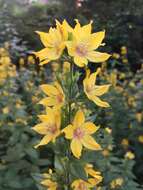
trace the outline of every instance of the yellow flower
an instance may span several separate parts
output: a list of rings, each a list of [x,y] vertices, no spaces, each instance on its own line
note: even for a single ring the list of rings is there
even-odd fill
[[[33,56],[31,55],[29,55],[27,59],[27,62],[30,64],[35,64],[35,60]]]
[[[138,141],[141,143],[143,143],[143,135],[141,135],[138,137]]]
[[[127,53],[127,47],[126,46],[122,46],[121,49],[121,53],[122,55],[126,55]]]
[[[89,73],[87,73],[87,75],[83,82],[84,90],[85,93],[89,99],[99,106],[104,107],[109,107],[110,105],[106,102],[102,101],[99,97],[107,92],[110,86],[111,85],[97,85],[95,84],[97,75],[99,74],[100,70],[101,69],[97,69],[97,71],[96,72],[91,74]]]
[[[89,183],[81,179],[76,179],[78,180],[73,181],[72,185],[71,185],[74,190],[91,190],[89,189],[94,188],[92,187],[94,186]]]
[[[129,81],[129,86],[133,88],[137,87],[136,86],[135,82],[131,81],[130,83]]]
[[[104,149],[102,152],[102,154],[104,157],[108,157],[110,154],[109,150],[108,149]]]
[[[51,85],[47,84],[41,85],[41,88],[43,92],[47,95],[49,96],[45,98],[40,101],[39,103],[45,106],[48,106],[59,107],[63,106],[65,100],[65,96],[63,91],[62,88],[58,82],[55,82],[54,85]]]
[[[127,62],[128,64],[128,59],[126,58],[124,58],[123,57],[122,62],[126,64]]]
[[[123,182],[124,182],[123,178],[118,178],[114,180],[113,179],[110,185],[111,187],[111,189],[115,189],[117,187],[122,186]]]
[[[136,118],[139,123],[143,122],[142,121],[142,113],[138,112],[137,114],[136,112]]]
[[[82,149],[83,146],[89,149],[94,150],[101,150],[101,149],[100,145],[94,140],[94,138],[90,135],[96,132],[96,131],[100,128],[96,126],[91,122],[85,122],[85,117],[83,112],[79,110],[76,114],[72,124],[69,124],[67,127],[62,130],[65,134],[65,136],[67,139],[71,139],[71,142],[70,147],[72,152],[75,157],[79,159],[81,155]]]
[[[121,142],[122,145],[125,146],[129,146],[129,142],[128,139],[123,139]]]
[[[94,33],[91,34],[92,26],[91,27],[92,22],[91,22],[87,25],[81,27],[81,26],[77,19],[76,21],[76,25],[72,33],[72,41],[65,42],[68,49],[68,54],[73,57],[74,57],[74,61],[77,66],[82,67],[83,67],[88,64],[88,61],[95,62],[95,63],[102,62],[106,61],[110,56],[110,55],[106,53],[102,53],[97,51],[93,51],[95,50],[100,46],[102,45],[102,42],[105,36],[105,31]]]
[[[111,129],[107,127],[106,126],[105,131],[109,134],[113,133],[112,132],[112,129]]]
[[[62,24],[60,24],[57,20],[56,23],[56,28],[50,28],[48,33],[44,32],[41,32],[37,31],[38,35],[39,34],[41,41],[43,44],[45,48],[39,51],[34,53],[38,58],[39,56],[40,64],[41,65],[46,64],[50,61],[53,60],[57,60],[61,55],[65,47],[65,41],[69,40],[68,39],[68,31],[70,27],[66,21],[64,20]]]
[[[127,102],[128,100],[128,105],[131,106],[135,107],[136,105],[135,97],[131,96],[129,96]]]
[[[116,53],[113,53],[112,57],[115,59],[119,59],[120,58],[120,54]]]
[[[108,78],[109,82],[113,85],[112,86],[116,87],[117,81],[117,71],[115,70],[113,70],[113,73],[112,71]]]
[[[39,147],[39,146],[48,144],[50,141],[55,142],[55,140],[60,134],[61,117],[60,112],[58,109],[54,109],[47,107],[46,110],[46,115],[39,115],[39,119],[43,122],[39,124],[37,124],[37,125],[33,127],[33,131],[34,130],[38,133],[42,135],[44,135],[44,136],[38,145],[35,146],[35,148]]]
[[[19,60],[19,65],[22,66],[26,63],[25,62],[24,58],[21,57]]]
[[[45,179],[47,180],[43,180],[41,183],[42,185],[48,188],[48,190],[57,190],[58,186],[57,182],[55,182],[49,179]]]
[[[93,178],[89,178],[88,181],[90,183],[95,186],[101,182],[103,178],[102,177],[100,172],[96,171],[93,169],[93,165],[91,164],[86,164],[85,168],[84,168],[86,172],[87,176],[91,176]]]
[[[125,158],[130,159],[131,160],[135,158],[134,152],[133,154],[131,151],[129,151],[125,154]]]
[[[9,111],[9,107],[6,107],[2,109],[2,111],[4,114],[8,114],[10,110]]]

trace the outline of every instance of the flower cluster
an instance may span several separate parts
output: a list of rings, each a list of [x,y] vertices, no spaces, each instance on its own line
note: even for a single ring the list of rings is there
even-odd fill
[[[92,32],[92,23],[91,21],[88,25],[82,26],[81,26],[78,20],[76,20],[76,24],[74,28],[73,28],[64,20],[61,25],[60,21],[56,21],[56,28],[50,28],[48,33],[42,32],[37,31],[37,35],[38,33],[43,44],[45,48],[39,51],[40,52],[35,52],[35,55],[39,58],[40,62],[41,65],[49,63],[50,61],[59,59],[63,53],[66,47],[68,51],[68,53],[74,60],[74,62],[77,66],[82,67],[86,66],[88,63],[88,61],[97,63],[106,61],[110,56],[110,55],[106,53],[102,53],[96,50],[101,46],[104,45],[102,42],[105,36],[105,31],[98,32],[94,33],[90,33]]]
[[[48,33],[41,32],[37,32],[40,36],[40,38],[45,48],[34,54],[40,59],[40,65],[44,65],[52,61],[65,59],[63,66],[63,75],[67,76],[67,78],[61,77],[61,80],[57,77],[56,81],[52,84],[42,84],[41,89],[46,96],[39,103],[45,107],[45,114],[38,116],[41,122],[33,127],[33,130],[43,136],[42,140],[35,146],[36,148],[42,145],[46,145],[50,143],[59,144],[64,142],[66,146],[66,151],[62,153],[66,156],[61,160],[67,160],[66,162],[70,163],[72,159],[82,159],[82,156],[86,150],[98,151],[102,149],[100,145],[96,141],[94,135],[99,129],[100,127],[96,125],[88,119],[86,121],[86,114],[83,109],[76,105],[79,100],[74,98],[80,93],[76,92],[72,98],[75,89],[73,88],[76,75],[73,69],[74,64],[85,69],[86,73],[85,79],[83,81],[83,87],[85,94],[90,101],[94,102],[97,106],[104,107],[109,107],[108,103],[99,98],[109,90],[110,85],[95,85],[97,76],[100,72],[101,69],[97,69],[96,73],[90,73],[88,66],[88,61],[96,63],[106,61],[111,55],[97,51],[99,46],[103,45],[102,42],[105,36],[105,31],[94,33],[92,33],[92,22],[82,27],[77,19],[76,24],[73,29],[65,20],[61,23],[56,21],[56,28],[50,28]],[[101,173],[94,170],[92,164],[85,163],[84,166],[84,170],[87,179],[80,178],[76,179],[72,179],[70,172],[66,177],[67,186],[75,190],[93,189],[98,183],[102,181]],[[54,190],[58,189],[58,183],[55,178],[54,180],[51,178],[41,183],[49,189]],[[58,65],[56,65],[56,70],[58,70]],[[62,80],[65,79],[64,82]]]
[[[16,72],[16,66],[13,64],[12,64],[9,53],[6,47],[2,48],[0,48],[0,84],[3,84],[8,77],[15,77],[17,73]]]

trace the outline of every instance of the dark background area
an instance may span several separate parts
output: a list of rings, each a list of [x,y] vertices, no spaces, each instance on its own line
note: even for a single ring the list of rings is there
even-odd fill
[[[47,31],[49,27],[55,23],[55,19],[63,20],[64,19],[68,20],[72,25],[75,18],[78,18],[83,25],[89,22],[89,20],[93,20],[93,30],[98,31],[102,29],[106,29],[106,45],[107,49],[110,53],[115,52],[119,52],[121,46],[126,46],[128,49],[128,57],[132,70],[135,71],[138,69],[143,62],[143,5],[142,0],[120,0],[118,1],[110,0],[60,0],[58,1],[42,0],[38,3],[34,2],[30,4],[28,0],[23,1],[13,0],[0,0],[0,44],[6,41],[10,41],[12,46],[12,50],[11,54],[15,60],[19,56],[23,56],[26,52],[41,48],[40,47],[38,36],[33,32],[37,30],[43,31]]]

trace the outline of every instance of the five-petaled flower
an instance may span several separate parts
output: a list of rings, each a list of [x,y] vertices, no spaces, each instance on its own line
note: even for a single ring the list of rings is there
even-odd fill
[[[86,164],[85,168],[84,168],[86,173],[89,178],[90,175],[90,178],[88,180],[89,183],[95,186],[97,185],[102,181],[103,177],[102,177],[100,172],[96,171],[93,169],[93,165],[91,164]]]
[[[50,141],[55,142],[57,136],[58,137],[60,134],[61,118],[61,114],[59,110],[58,109],[54,109],[47,107],[46,110],[46,115],[39,115],[39,117],[42,122],[33,127],[33,130],[42,135],[44,135],[44,136],[38,145],[35,146],[35,148],[39,147],[39,146],[48,144]]]
[[[58,107],[59,108],[63,106],[65,100],[65,96],[63,90],[61,86],[58,82],[56,82],[52,85],[47,84],[41,85],[41,87],[42,91],[47,95],[49,96],[45,98],[40,101],[39,103],[45,106],[56,107]]]
[[[61,55],[65,47],[65,41],[69,40],[68,39],[68,31],[72,29],[71,28],[66,21],[65,19],[62,24],[57,21],[56,22],[56,28],[50,28],[48,33],[44,32],[40,32],[38,31],[35,33],[39,34],[42,43],[45,47],[45,48],[37,52],[34,52],[34,54],[38,57],[40,61],[40,65],[42,65],[46,64],[50,61],[53,60],[57,60]]]
[[[94,138],[90,135],[96,132],[99,128],[94,124],[91,122],[85,122],[85,118],[84,114],[80,109],[76,114],[72,124],[70,124],[65,128],[61,131],[65,133],[65,138],[70,139],[71,139],[71,145],[70,143],[71,150],[74,156],[79,159],[81,155],[82,149],[83,146],[89,149],[94,150],[101,150],[101,149],[100,145],[94,140]]]
[[[74,57],[74,61],[77,66],[82,67],[83,67],[88,64],[88,61],[95,62],[95,63],[107,61],[106,60],[111,56],[107,53],[103,53],[96,51],[95,51],[99,46],[103,45],[102,42],[105,36],[105,31],[95,32],[97,33],[91,33],[92,27],[92,22],[91,22],[87,25],[81,27],[81,26],[77,19],[76,21],[76,25],[72,32],[72,40],[66,42],[66,45],[68,49],[68,54],[73,57]]]
[[[107,85],[97,85],[95,84],[97,75],[98,75],[100,71],[100,67],[95,73],[90,74],[89,70],[88,69],[87,74],[83,82],[84,90],[84,91],[88,98],[92,101],[97,105],[101,107],[109,107],[110,105],[106,102],[101,100],[99,97],[107,92],[110,86],[109,84]]]

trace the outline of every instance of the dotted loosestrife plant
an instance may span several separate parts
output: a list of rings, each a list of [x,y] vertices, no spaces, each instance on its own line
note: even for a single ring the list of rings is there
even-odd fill
[[[101,100],[100,97],[108,91],[110,85],[97,85],[96,82],[97,75],[101,72],[99,67],[96,72],[90,73],[88,66],[88,62],[97,63],[106,61],[110,56],[109,54],[100,52],[96,49],[103,45],[102,42],[105,36],[105,31],[103,31],[92,33],[92,22],[82,27],[77,19],[74,29],[65,20],[61,23],[56,20],[56,28],[50,28],[48,33],[37,31],[44,46],[44,48],[38,52],[33,52],[40,59],[40,65],[48,64],[49,62],[57,60],[59,64],[58,71],[54,73],[56,74],[55,81],[51,84],[45,84],[41,85],[41,89],[45,95],[45,96],[39,103],[45,107],[45,113],[39,116],[40,123],[34,126],[32,129],[41,135],[41,141],[34,147],[36,148],[50,144],[53,150],[55,156],[54,161],[54,167],[49,169],[49,173],[43,174],[43,178],[40,182],[42,186],[49,190],[86,190],[95,189],[102,180],[102,174],[98,171],[95,170],[93,164],[88,161],[91,151],[98,151],[102,150],[102,146],[96,141],[95,136],[96,132],[101,128],[88,119],[88,116],[93,114],[85,107],[87,100],[94,103],[98,106],[103,107],[109,107],[108,102]],[[86,75],[83,81],[83,85],[79,87],[78,83],[79,79],[79,73],[75,70],[75,66],[81,67],[85,71]],[[85,102],[85,96],[87,99]]]

